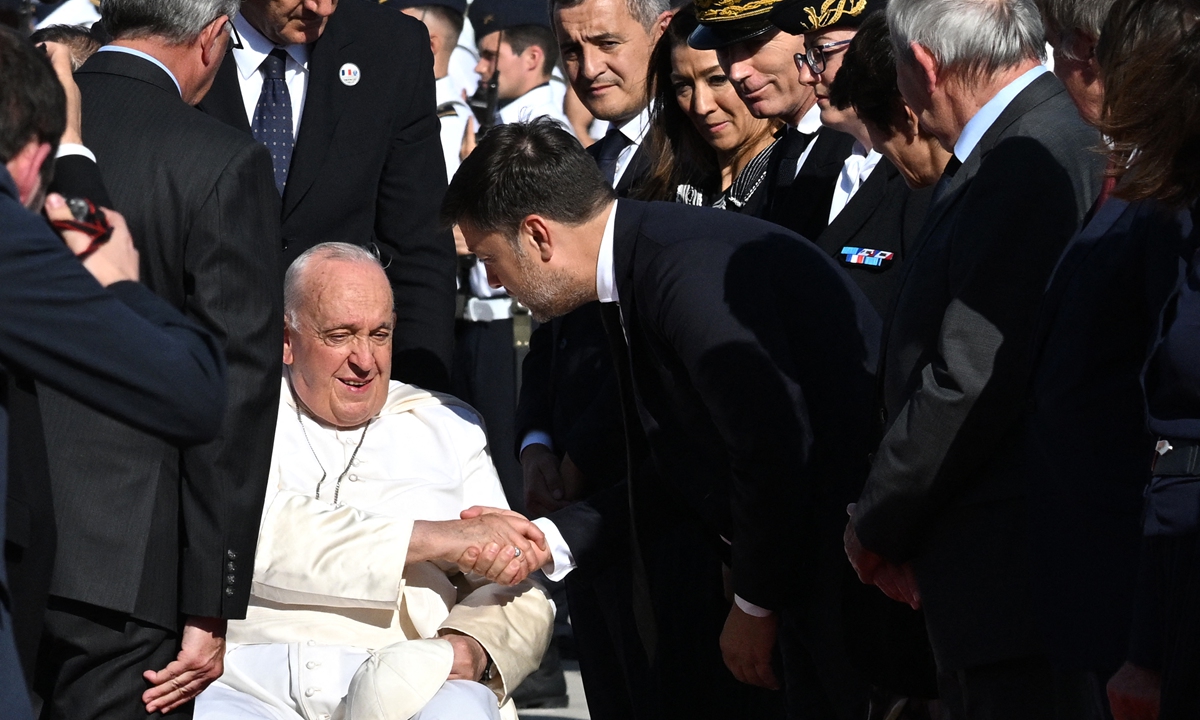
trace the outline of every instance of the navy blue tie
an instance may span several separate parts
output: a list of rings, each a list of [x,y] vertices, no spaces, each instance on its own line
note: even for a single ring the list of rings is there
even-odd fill
[[[277,48],[267,56],[260,67],[263,77],[263,85],[256,108],[252,130],[256,140],[263,144],[271,153],[274,169],[275,182],[280,195],[284,192],[292,156],[294,142],[291,98],[284,76],[287,55],[285,51]]]

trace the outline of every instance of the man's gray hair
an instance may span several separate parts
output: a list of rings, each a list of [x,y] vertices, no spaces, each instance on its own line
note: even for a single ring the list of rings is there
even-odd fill
[[[940,67],[965,73],[990,75],[1001,69],[1012,67],[1031,59],[1045,60],[1045,36],[1040,13],[1034,0],[892,0],[888,3],[887,16],[892,40],[898,61],[913,63],[912,43],[916,43],[930,51]]]
[[[162,37],[174,44],[185,44],[194,41],[205,27],[221,16],[235,17],[240,8],[241,0],[101,0],[100,11],[105,29],[116,39],[151,37]]]
[[[647,31],[651,30],[657,19],[664,13],[669,11],[678,4],[677,0],[625,0],[630,15]],[[571,8],[582,4],[588,0],[550,0],[550,7],[551,13],[559,9]]]
[[[1062,33],[1082,32],[1094,39],[1098,39],[1106,19],[1115,0],[1038,0],[1047,28]]]
[[[305,299],[304,272],[312,262],[329,260],[366,263],[384,269],[377,252],[358,245],[341,242],[325,242],[317,245],[307,250],[295,259],[286,271],[284,281],[284,308],[285,320],[290,327],[297,328]]]

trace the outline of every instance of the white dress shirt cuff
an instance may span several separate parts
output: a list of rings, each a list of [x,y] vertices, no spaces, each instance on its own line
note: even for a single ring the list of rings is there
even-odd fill
[[[755,617],[767,617],[772,615],[773,611],[752,604],[735,594],[734,599],[736,605],[744,612],[748,615]]]
[[[554,448],[552,439],[548,433],[538,430],[532,430],[526,434],[522,442],[519,455],[529,446],[535,444],[543,444],[553,452]]]
[[[94,163],[98,161],[92,151],[83,145],[75,143],[66,143],[60,145],[56,154],[56,158],[61,158],[69,156],[82,156],[87,158]]]
[[[545,535],[551,555],[551,561],[541,569],[551,581],[557,582],[562,580],[576,567],[572,552],[556,525],[550,519],[543,517],[532,521]]]

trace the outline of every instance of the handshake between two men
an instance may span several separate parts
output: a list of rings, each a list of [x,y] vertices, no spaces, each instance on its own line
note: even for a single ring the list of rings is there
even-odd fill
[[[428,560],[442,560],[454,563],[464,572],[473,572],[493,582],[508,586],[518,584],[551,561],[551,554],[545,534],[532,522],[520,514],[510,510],[478,506],[473,506],[463,511],[459,521],[418,521],[414,524],[405,565]]]

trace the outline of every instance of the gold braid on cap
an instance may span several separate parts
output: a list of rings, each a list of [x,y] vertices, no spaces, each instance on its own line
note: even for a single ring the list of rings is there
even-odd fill
[[[845,14],[855,18],[866,9],[867,0],[826,0],[821,5],[819,14],[814,7],[805,7],[804,11],[808,18],[809,24],[809,32],[834,25],[839,22]],[[849,2],[850,7],[846,7]]]
[[[780,0],[694,0],[697,20],[701,23],[710,23],[735,20],[751,17],[768,13]]]

